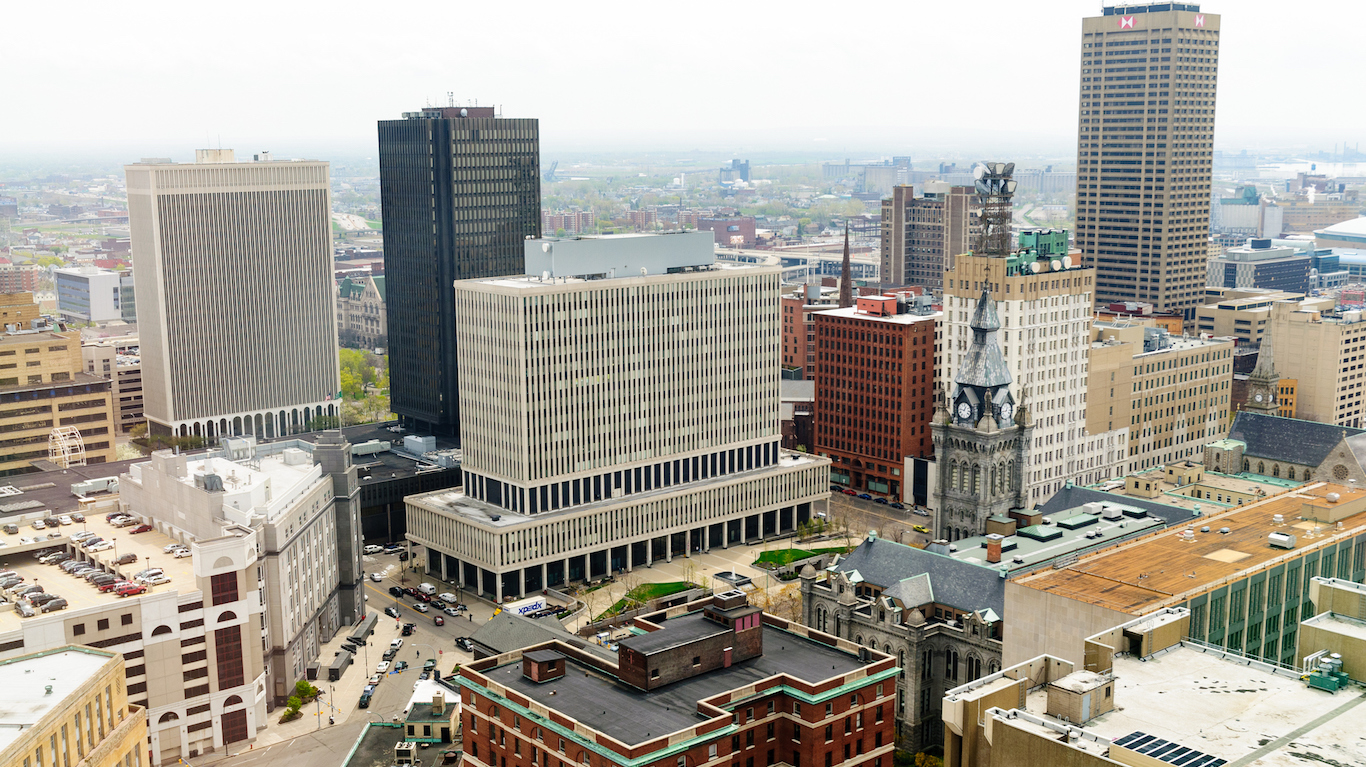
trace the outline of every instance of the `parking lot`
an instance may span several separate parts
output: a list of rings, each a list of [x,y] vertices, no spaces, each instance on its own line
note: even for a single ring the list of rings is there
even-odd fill
[[[92,562],[104,570],[130,580],[135,573],[150,567],[160,567],[171,581],[159,586],[149,586],[148,590],[195,587],[190,557],[176,558],[163,549],[174,540],[154,530],[133,535],[134,526],[120,528],[108,523],[102,514],[87,516],[84,522],[61,526],[55,530],[34,531],[27,522],[17,534],[3,533],[0,538],[6,545],[0,549],[0,569],[14,570],[28,584],[38,584],[48,593],[56,593],[69,602],[68,609],[79,609],[122,598],[113,593],[101,592],[83,578],[68,574],[55,565],[43,565],[33,558],[34,551],[51,549],[66,550],[76,559]],[[92,553],[71,541],[69,535],[86,530],[113,544],[110,548]],[[0,632],[17,629],[22,618],[7,602],[0,609]],[[47,541],[45,545],[21,545],[19,538],[57,531],[62,537]],[[114,564],[117,557],[128,554],[137,555],[137,561],[123,565]]]

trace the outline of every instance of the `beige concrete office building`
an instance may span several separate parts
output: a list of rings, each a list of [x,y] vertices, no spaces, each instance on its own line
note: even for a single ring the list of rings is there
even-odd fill
[[[86,509],[85,529],[116,543],[114,549],[91,553],[67,543],[61,543],[78,558],[126,578],[150,566],[161,569],[170,582],[149,587],[146,593],[125,597],[99,591],[83,579],[31,559],[25,551],[55,545],[50,541],[23,545],[20,534],[0,533],[10,555],[6,564],[30,584],[36,582],[70,602],[66,609],[26,617],[11,609],[0,610],[0,660],[55,650],[78,644],[122,655],[121,677],[128,702],[147,710],[146,731],[139,733],[140,754],[151,753],[151,765],[169,765],[251,739],[266,722],[267,696],[261,646],[263,585],[259,574],[256,531],[231,525],[212,537],[188,542],[191,556],[179,559],[163,549],[173,541],[162,522],[153,521],[158,529],[133,536],[105,522],[104,513],[119,508],[118,495],[97,495]],[[117,557],[136,554],[136,563],[116,565]]]
[[[973,338],[969,323],[985,278],[988,282],[1002,323],[999,337],[1002,350],[1022,403],[1027,405],[1034,418],[1030,465],[1024,472],[1029,502],[1042,504],[1068,481],[1088,484],[1127,473],[1128,421],[1115,421],[1112,428],[1096,431],[1091,420],[1087,386],[1095,270],[1054,258],[1044,258],[1039,273],[1028,266],[1037,258],[1017,255],[1010,258],[959,255],[953,270],[945,271],[943,301],[943,348],[936,366],[936,381],[951,382]]]
[[[1363,383],[1366,379],[1366,323],[1361,312],[1316,309],[1311,306],[1286,303],[1273,305],[1270,325],[1276,352],[1276,366],[1282,374],[1296,379],[1295,410],[1297,418],[1360,428],[1366,420],[1363,414]]]
[[[1235,338],[1240,346],[1259,346],[1268,328],[1272,305],[1279,303],[1293,303],[1303,309],[1331,313],[1336,301],[1330,297],[1307,297],[1301,293],[1252,288],[1223,288],[1207,287],[1207,304],[1197,309],[1197,332],[1206,335]]]
[[[52,765],[87,767],[143,767],[148,728],[146,708],[129,702],[124,682],[124,663],[121,655],[81,646],[66,646],[0,661],[0,763],[12,767],[45,767]]]
[[[136,426],[146,421],[143,402],[141,358],[138,337],[134,335],[100,339],[82,343],[81,352],[86,372],[109,380],[112,385],[112,403],[114,424],[120,434],[126,434]]]
[[[1224,436],[1230,422],[1233,340],[1229,338],[1175,337],[1149,319],[1143,321],[1096,323],[1092,334],[1087,420],[1095,428],[1123,424],[1130,429],[1128,459],[1131,472],[1186,459],[1200,460],[1205,445]]]
[[[318,415],[334,415],[339,387],[335,288],[331,250],[329,164],[317,161],[273,162],[268,155],[257,155],[257,162],[236,162],[232,150],[199,150],[193,165],[153,161],[125,166],[142,357],[145,411],[153,431],[209,436],[253,434],[268,438],[303,430]]]
[[[977,231],[976,213],[981,206],[972,186],[954,186],[944,182],[930,181],[917,188],[910,185],[892,186],[891,196],[881,201],[881,282],[890,286],[920,285],[937,291],[943,288],[944,271],[953,268],[955,256],[971,249]]]
[[[564,241],[527,241],[528,270],[547,245],[555,271],[542,275],[461,281],[455,284],[459,326],[460,401],[464,489],[407,497],[408,538],[428,549],[427,569],[497,600],[575,581],[596,579],[682,553],[787,534],[812,516],[812,506],[829,498],[829,459],[782,450],[779,417],[779,268],[767,266],[716,264],[709,240],[684,233],[579,240],[571,252]]]
[[[1095,298],[1101,302],[1136,300],[1152,303],[1158,311],[1182,313],[1184,321],[1192,324],[1204,297],[1211,197],[1210,191],[1220,28],[1220,15],[1204,13],[1194,4],[1145,3],[1102,8],[1102,15],[1082,19],[1076,235],[1086,265],[1096,268]]]

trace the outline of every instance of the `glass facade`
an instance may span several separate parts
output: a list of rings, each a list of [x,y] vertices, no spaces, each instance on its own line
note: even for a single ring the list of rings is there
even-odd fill
[[[382,210],[387,291],[386,304],[391,376],[391,409],[407,423],[423,431],[459,436],[459,426],[454,297],[451,284],[456,280],[524,274],[523,240],[541,235],[538,120],[496,118],[490,108],[454,108],[429,109],[379,123]]]

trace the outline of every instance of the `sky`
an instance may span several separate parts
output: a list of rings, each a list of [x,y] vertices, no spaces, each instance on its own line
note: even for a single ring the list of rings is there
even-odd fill
[[[146,155],[190,159],[195,147],[218,146],[290,156],[364,156],[374,152],[377,120],[448,101],[501,105],[503,116],[540,118],[543,159],[585,152],[633,151],[816,154],[831,158],[971,152],[1071,154],[1076,146],[1080,18],[1100,13],[1098,0],[828,3],[788,2],[519,2],[466,0],[385,2],[69,3],[12,0],[6,4],[3,60],[9,64],[0,119],[0,160],[96,155],[131,161]],[[1223,17],[1215,149],[1332,150],[1334,143],[1360,141],[1366,110],[1359,83],[1366,50],[1359,42],[1363,6],[1356,2],[1224,0],[1201,7]]]

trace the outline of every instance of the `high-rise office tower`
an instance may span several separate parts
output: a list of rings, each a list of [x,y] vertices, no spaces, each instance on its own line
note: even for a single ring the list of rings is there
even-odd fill
[[[145,413],[153,432],[214,437],[228,433],[272,437],[308,428],[321,415],[336,415],[339,380],[334,279],[332,269],[329,164],[321,161],[272,161],[268,153],[255,155],[255,162],[237,162],[232,149],[198,150],[194,164],[154,160],[125,166],[129,202],[131,245],[139,311]]]
[[[917,188],[910,185],[893,186],[891,196],[882,200],[881,251],[882,283],[890,286],[919,285],[941,290],[944,271],[953,268],[955,257],[972,249],[977,227],[975,215],[980,205],[970,186],[954,186],[940,181],[931,181]]]
[[[492,107],[444,107],[404,113],[403,119],[381,121],[378,128],[387,291],[386,304],[391,377],[391,408],[411,428],[456,436],[460,435],[456,356],[456,316],[452,283],[459,280],[523,274],[523,240],[541,233],[538,120],[500,118]]]
[[[1195,3],[1166,3],[1105,7],[1101,16],[1083,19],[1079,121],[1076,235],[1086,265],[1096,268],[1096,301],[1142,300],[1153,304],[1158,311],[1180,312],[1189,324],[1204,296],[1217,79],[1220,16],[1201,12]]]
[[[460,335],[463,489],[407,496],[408,539],[426,548],[427,570],[497,601],[645,566],[673,555],[785,536],[813,517],[813,506],[829,499],[830,462],[823,457],[780,450],[778,367],[778,267],[715,264],[712,235],[704,231],[526,242],[527,276],[463,281],[454,284]]]

